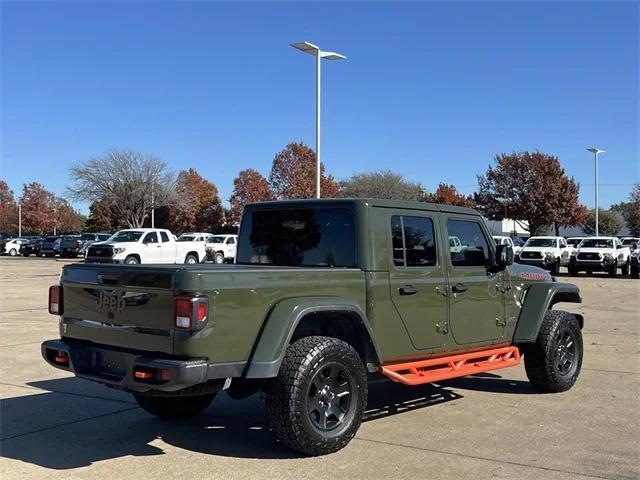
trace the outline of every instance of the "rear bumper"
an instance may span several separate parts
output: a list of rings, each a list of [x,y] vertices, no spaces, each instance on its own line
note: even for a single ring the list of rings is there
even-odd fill
[[[41,344],[41,352],[43,357],[50,365],[73,373],[80,378],[95,381],[113,387],[133,392],[146,392],[150,391],[173,392],[213,380],[241,376],[246,363],[211,364],[204,358],[180,358],[162,357],[146,352],[138,352],[84,342],[61,340],[49,340]],[[135,376],[136,371],[151,372],[151,378],[141,379]],[[60,357],[62,352],[66,353],[68,361],[64,363],[56,361],[56,357]]]

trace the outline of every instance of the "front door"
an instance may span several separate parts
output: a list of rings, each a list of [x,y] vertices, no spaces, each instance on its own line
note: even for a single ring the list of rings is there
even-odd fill
[[[422,211],[394,210],[390,215],[391,258],[389,267],[391,298],[407,330],[414,347],[419,350],[430,349],[441,349],[446,345],[447,333],[447,313],[446,280],[442,263],[439,258],[438,245],[434,220],[437,214]]]
[[[449,290],[450,307],[449,320],[454,341],[459,345],[490,342],[504,336],[505,317],[504,296],[504,272],[491,272],[488,267],[492,261],[494,252],[492,240],[481,224],[479,219],[464,216],[442,215],[443,221],[449,237],[457,237],[461,244],[461,248],[451,248],[449,258],[450,265]]]
[[[160,243],[156,232],[150,232],[145,235],[143,242],[145,246],[145,251],[146,263],[163,263],[163,250]]]

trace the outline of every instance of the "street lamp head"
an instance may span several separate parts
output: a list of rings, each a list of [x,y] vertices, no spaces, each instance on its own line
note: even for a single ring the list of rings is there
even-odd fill
[[[600,149],[596,147],[592,147],[594,148],[587,148],[587,151],[589,151],[597,155],[597,154],[607,152],[604,150]]]
[[[291,46],[305,53],[307,53],[315,57],[318,57],[329,60],[339,60],[346,59],[346,56],[335,52],[329,52],[321,51],[319,47],[315,45],[308,42],[298,42],[290,44]]]

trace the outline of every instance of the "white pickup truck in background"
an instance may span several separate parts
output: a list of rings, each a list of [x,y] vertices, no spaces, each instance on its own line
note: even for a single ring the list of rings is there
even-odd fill
[[[140,228],[122,230],[113,235],[109,240],[92,244],[87,250],[85,261],[87,263],[144,264],[163,264],[198,263],[203,262],[206,258],[205,242],[182,241],[177,243],[174,236],[169,230],[161,229]]]
[[[628,275],[630,270],[630,248],[623,245],[617,237],[590,237],[582,240],[577,249],[572,253],[568,269],[570,275],[574,276],[583,271],[590,274],[596,271],[605,271],[612,277],[616,277],[618,268],[620,268],[623,275]]]
[[[500,236],[496,235],[492,237],[497,245],[507,245],[511,246],[515,257],[519,253],[522,247],[520,245],[516,245],[514,242],[512,237],[506,236]]]
[[[237,248],[237,235],[231,234],[213,234],[206,241],[207,258],[219,264],[226,262],[233,263],[235,260]]]
[[[547,236],[536,236],[528,239],[516,257],[518,263],[538,266],[546,269],[550,271],[552,275],[558,275],[561,264],[563,266],[568,265],[570,260],[569,251],[566,241],[563,237]]]

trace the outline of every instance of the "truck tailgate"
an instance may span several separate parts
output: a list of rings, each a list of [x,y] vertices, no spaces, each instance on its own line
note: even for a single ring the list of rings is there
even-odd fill
[[[165,269],[124,266],[113,266],[93,264],[67,265],[62,272],[64,316],[60,328],[62,337],[92,341],[123,348],[168,353],[173,353],[173,278],[175,269]]]

